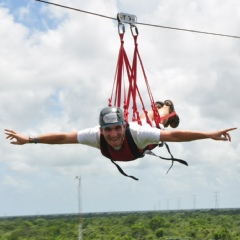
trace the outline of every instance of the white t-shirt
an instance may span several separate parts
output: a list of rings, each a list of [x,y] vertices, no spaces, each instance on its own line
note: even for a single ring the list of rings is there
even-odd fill
[[[143,126],[140,125],[136,122],[130,122],[129,125],[130,131],[132,135],[133,139],[135,143],[139,149],[143,149],[147,146],[151,144],[158,144],[160,141],[160,129],[153,127],[147,124]],[[97,148],[99,149],[100,147],[100,128],[101,127],[97,126],[95,127],[82,130],[79,131],[77,137],[79,143],[82,144]]]

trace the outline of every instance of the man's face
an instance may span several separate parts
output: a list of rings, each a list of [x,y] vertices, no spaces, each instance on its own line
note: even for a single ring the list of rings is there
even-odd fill
[[[124,139],[125,133],[125,129],[126,129],[125,125],[119,124],[118,125],[114,125],[109,127],[104,128],[100,128],[101,134],[103,134],[104,137],[106,141],[110,146],[114,148],[121,147]]]

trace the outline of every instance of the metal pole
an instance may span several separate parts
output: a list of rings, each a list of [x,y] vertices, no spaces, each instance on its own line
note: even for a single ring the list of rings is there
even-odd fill
[[[82,224],[81,209],[82,211],[81,206],[81,176],[76,176],[76,179],[78,179],[78,211],[79,227],[79,233],[78,240],[82,240],[83,239],[82,236]]]

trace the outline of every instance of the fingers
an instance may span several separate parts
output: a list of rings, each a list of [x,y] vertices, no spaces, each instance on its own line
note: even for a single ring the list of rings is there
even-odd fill
[[[15,136],[16,132],[12,130],[7,129],[3,129],[5,130],[5,134],[7,135],[6,139],[12,140]]]
[[[229,132],[238,129],[236,127],[234,128],[232,128],[226,129],[220,132],[220,139],[219,140],[227,141],[231,142],[231,134],[230,136]]]
[[[229,132],[237,129],[236,127],[234,128],[229,128],[224,130],[218,131],[214,133],[213,134],[213,138],[211,139],[222,141],[227,141],[231,142],[231,136]]]
[[[18,145],[19,144],[18,141],[16,134],[17,136],[17,132],[14,131],[9,129],[4,129],[6,135],[7,135],[6,139],[9,139],[11,144]],[[16,141],[11,141],[15,139],[16,139]]]
[[[29,137],[24,135],[9,129],[4,129],[6,135],[6,139],[10,140],[10,144],[17,145],[21,145],[25,144],[29,142]]]
[[[229,133],[220,133],[220,137],[219,140],[227,141],[231,141],[231,137]]]
[[[234,128],[230,128],[229,127],[228,132],[231,131],[238,129],[236,127]]]
[[[23,145],[17,141],[11,141],[10,144],[17,145]]]
[[[237,127],[233,127],[235,128],[230,128],[225,130],[225,132],[227,132],[232,131],[237,129]]]
[[[6,129],[4,129],[6,135],[10,136],[11,135],[16,133],[12,130]]]
[[[223,140],[227,141],[231,141],[231,137],[229,133],[224,133],[221,135],[223,135],[222,139],[223,137]]]
[[[227,140],[231,142],[231,137],[229,133],[226,133],[226,138],[229,139]]]
[[[12,130],[8,129],[4,129],[5,133],[8,134],[13,134],[11,133],[15,134],[16,132]]]

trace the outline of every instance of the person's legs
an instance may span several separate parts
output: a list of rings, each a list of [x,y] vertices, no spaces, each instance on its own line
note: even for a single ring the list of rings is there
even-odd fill
[[[177,114],[169,118],[164,118],[174,111],[175,111],[174,107],[173,102],[169,100],[165,100],[163,104],[161,104],[159,108],[158,105],[157,105],[160,118],[163,118],[160,123],[165,127],[168,127],[169,125],[173,128],[176,128],[179,124],[180,120]],[[148,112],[148,116],[153,122],[154,120],[154,115],[152,110],[151,110],[149,111]],[[142,119],[146,118],[145,114],[143,113],[141,116]]]
[[[170,111],[170,106],[165,105],[163,102],[162,102],[159,101],[155,103],[158,109],[158,110],[160,117],[164,117],[168,115],[169,115]],[[150,120],[154,121],[154,114],[152,110],[149,110],[148,112],[148,116]],[[167,119],[163,119],[160,123],[165,126],[166,122],[167,124],[168,119],[166,118]],[[145,113],[142,113],[141,118],[142,119],[146,118]]]
[[[164,106],[164,102],[160,101],[156,101],[155,104],[158,109],[160,109]],[[151,110],[148,111],[148,117],[151,118],[149,119],[153,121],[154,117],[153,111]],[[143,112],[140,117],[142,119],[146,118],[145,113]]]
[[[165,127],[168,127],[169,125],[173,128],[179,127],[178,126],[180,122],[180,119],[178,115],[176,113],[175,115],[167,119],[167,120],[164,124]],[[164,106],[168,106],[169,108],[169,114],[175,111],[173,103],[171,100],[165,100],[164,102]],[[160,116],[161,118],[161,115]]]
[[[166,105],[165,104],[162,108],[158,109],[158,110],[160,117],[161,118],[162,118],[170,114],[171,113],[171,109],[170,106]],[[167,125],[168,121],[168,118],[164,118],[166,119],[161,119],[161,122],[160,123],[165,127],[169,126]]]
[[[158,109],[162,108],[164,106],[164,102],[160,101],[156,101],[155,104]]]

